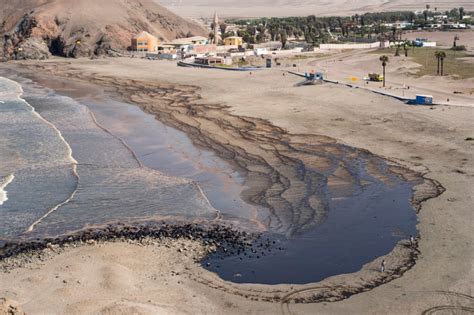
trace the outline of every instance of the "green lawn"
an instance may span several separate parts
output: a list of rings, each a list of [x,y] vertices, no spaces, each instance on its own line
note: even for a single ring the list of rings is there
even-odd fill
[[[412,58],[412,60],[422,66],[416,74],[418,77],[426,75],[436,75],[437,71],[437,60],[434,54],[438,50],[443,50],[447,56],[444,60],[444,75],[454,75],[457,79],[474,78],[474,62],[468,62],[459,58],[471,57],[474,61],[474,55],[470,55],[463,51],[455,51],[447,49],[428,48],[416,47],[414,48],[416,49],[410,48],[407,55]],[[394,57],[396,47],[381,49],[374,51],[374,53],[387,55],[391,59],[404,57],[404,52],[402,47],[400,50],[400,57]]]

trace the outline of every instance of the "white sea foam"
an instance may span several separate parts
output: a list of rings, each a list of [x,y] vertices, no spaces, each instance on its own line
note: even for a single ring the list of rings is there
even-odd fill
[[[69,197],[60,203],[48,210],[41,218],[37,220],[28,227],[27,232],[32,232],[37,224],[38,224],[52,213],[62,206],[66,204],[71,201],[77,192],[77,188],[79,181],[79,176],[77,170],[77,166],[78,162],[74,158],[72,153],[72,149],[69,144],[63,136],[61,132],[56,127],[56,126],[44,118],[38,113],[36,112],[34,107],[30,105],[27,101],[21,98],[24,92],[22,86],[17,82],[10,80],[6,78],[2,78],[14,84],[18,88],[15,94],[16,98],[25,103],[32,112],[36,116],[47,125],[51,127],[58,135],[58,136],[65,145],[67,149],[67,154],[68,158],[72,165],[72,170],[76,178],[77,178],[76,187]],[[6,96],[12,96],[9,92]],[[0,191],[0,201],[1,199],[1,189]]]
[[[14,176],[13,174],[9,174],[3,181],[0,181],[0,206],[4,204],[8,199],[7,191],[5,190],[8,185],[14,180]]]

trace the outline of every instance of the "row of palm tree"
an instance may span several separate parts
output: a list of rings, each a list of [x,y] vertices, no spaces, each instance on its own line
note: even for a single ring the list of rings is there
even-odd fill
[[[439,75],[443,76],[444,74],[444,60],[447,56],[446,52],[442,51],[435,51],[434,55],[437,59],[437,75]],[[385,55],[383,55],[379,57],[379,59],[382,65],[383,71],[383,87],[387,86],[386,85],[386,68],[387,64],[389,61],[389,57]]]
[[[393,12],[384,12],[366,13],[361,15],[357,14],[353,16],[340,16],[318,17],[312,15],[304,17],[267,18],[238,20],[229,20],[228,23],[234,23],[242,27],[239,31],[239,36],[244,37],[244,41],[251,43],[261,43],[269,40],[274,41],[285,41],[289,38],[294,38],[298,40],[303,39],[310,44],[316,45],[320,43],[326,43],[331,40],[332,34],[336,34],[345,38],[366,38],[371,39],[374,33],[379,40],[402,41],[402,32],[394,28],[388,28],[383,24],[401,21],[408,21],[415,24],[413,28],[427,24],[428,15],[419,14],[409,11],[395,11]],[[226,28],[226,24],[220,25],[222,36],[227,37]],[[463,8],[455,9],[462,17],[464,13]],[[432,15],[428,4],[426,12]]]

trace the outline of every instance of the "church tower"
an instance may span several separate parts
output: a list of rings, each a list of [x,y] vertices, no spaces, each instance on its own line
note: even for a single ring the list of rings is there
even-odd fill
[[[214,36],[213,43],[217,45],[219,44],[220,37],[219,32],[219,21],[218,16],[216,11],[214,15],[213,26],[213,32]]]

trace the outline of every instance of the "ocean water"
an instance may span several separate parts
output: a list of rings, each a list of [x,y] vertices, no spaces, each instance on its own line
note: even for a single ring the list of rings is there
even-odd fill
[[[0,239],[7,239],[12,238],[28,230],[31,225],[56,206],[69,199],[77,187],[76,161],[71,154],[71,149],[56,127],[42,118],[30,105],[19,97],[22,92],[21,86],[14,82],[0,77],[0,141],[0,178],[3,183],[1,191],[2,201],[0,208]]]
[[[187,179],[167,176],[160,172],[144,167],[124,142],[98,125],[92,112],[85,106],[70,98],[31,88],[28,93],[28,102],[20,98],[21,87],[13,81],[1,79],[2,99],[0,122],[0,174],[3,181],[14,176],[3,189],[9,196],[0,207],[0,239],[54,236],[90,227],[118,221],[165,218],[169,217],[186,219],[213,220],[220,214],[210,203],[197,184]],[[176,198],[176,196],[187,196],[187,198]]]

